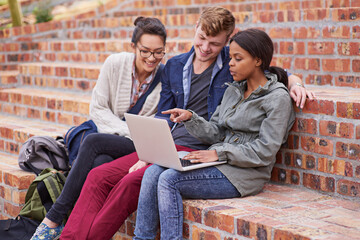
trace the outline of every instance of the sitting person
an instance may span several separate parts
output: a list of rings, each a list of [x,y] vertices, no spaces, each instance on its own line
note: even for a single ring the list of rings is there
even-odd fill
[[[73,165],[61,194],[37,229],[32,239],[57,239],[60,235],[64,226],[62,224],[68,213],[73,207],[80,194],[83,185],[90,170],[98,166],[135,151],[133,143],[129,137],[129,131],[126,123],[123,118],[125,111],[151,117],[156,113],[159,100],[161,87],[160,78],[162,67],[160,63],[165,53],[166,33],[164,25],[157,18],[150,18],[138,17],[134,23],[135,27],[131,42],[134,53],[125,52],[109,55],[102,67],[96,85],[93,90],[90,107],[90,116],[96,125],[99,133],[90,134],[84,140],[79,149],[79,153]]]
[[[193,162],[208,162],[226,160],[226,164],[183,172],[154,165],[147,168],[142,181],[138,205],[134,240],[155,239],[160,221],[161,239],[179,240],[183,238],[183,198],[192,199],[217,199],[241,197],[257,194],[270,179],[276,156],[282,144],[286,142],[288,134],[295,120],[295,115],[289,93],[286,87],[288,81],[286,72],[279,68],[269,66],[273,56],[273,44],[270,38],[265,32],[255,29],[249,29],[237,33],[230,39],[230,72],[234,80],[225,91],[222,101],[209,121],[199,116],[191,110],[173,109],[162,112],[171,115],[169,119],[176,123],[183,123],[190,134],[205,143],[211,145],[207,150],[192,151],[184,158]]]
[[[194,44],[190,51],[171,58],[167,62],[161,77],[162,88],[157,117],[168,118],[168,116],[161,114],[161,110],[172,108],[190,108],[196,110],[198,114],[207,119],[211,117],[221,101],[228,82],[233,82],[229,69],[229,49],[227,45],[230,36],[233,32],[235,27],[235,18],[229,10],[221,7],[210,7],[202,12],[196,28],[196,32],[193,40]],[[64,229],[60,239],[100,239],[110,239],[116,232],[130,214],[136,210],[142,177],[148,165],[144,162],[139,160],[136,153],[132,153],[96,168],[89,173],[78,200]],[[209,145],[200,141],[189,134],[181,123],[175,125],[171,122],[169,126],[173,127],[172,134],[175,142],[178,146],[178,150],[207,149]],[[307,96],[312,100],[312,93],[295,83],[301,83],[301,79],[291,74],[288,86],[297,105],[302,106]]]

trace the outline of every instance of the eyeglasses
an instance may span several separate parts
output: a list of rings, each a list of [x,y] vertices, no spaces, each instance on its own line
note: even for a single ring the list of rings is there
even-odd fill
[[[139,49],[140,53],[140,56],[144,58],[149,58],[152,54],[154,57],[154,58],[158,59],[162,59],[164,57],[165,53],[164,51],[158,51],[154,52],[146,50],[143,50]]]

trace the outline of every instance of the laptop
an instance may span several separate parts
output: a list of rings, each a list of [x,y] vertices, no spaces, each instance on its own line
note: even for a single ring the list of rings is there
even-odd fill
[[[226,161],[219,161],[207,163],[192,163],[188,160],[182,160],[182,158],[190,152],[182,151],[177,151],[168,123],[165,119],[162,119],[137,115],[133,114],[125,113],[125,117],[130,133],[132,139],[134,143],[136,151],[140,160],[150,163],[156,164],[164,167],[171,168],[181,171],[186,171],[226,163]]]

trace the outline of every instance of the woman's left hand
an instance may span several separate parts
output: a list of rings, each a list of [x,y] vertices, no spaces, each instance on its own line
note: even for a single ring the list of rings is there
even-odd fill
[[[297,107],[303,108],[305,104],[307,97],[310,101],[315,99],[316,98],[315,94],[311,91],[306,89],[305,87],[297,85],[295,85],[295,84],[291,86],[290,91],[290,95],[295,102]]]
[[[191,152],[182,159],[187,160],[191,160],[192,163],[209,162],[213,162],[219,160],[216,150],[198,150],[200,151],[195,151]]]
[[[148,165],[148,163],[140,160],[132,166],[129,170],[129,173],[133,172],[144,167]]]

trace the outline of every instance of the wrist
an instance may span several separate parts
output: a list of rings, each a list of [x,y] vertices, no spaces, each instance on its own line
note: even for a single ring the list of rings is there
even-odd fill
[[[289,90],[291,90],[294,86],[298,86],[304,88],[305,88],[304,84],[301,82],[296,82],[292,84]]]

